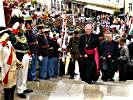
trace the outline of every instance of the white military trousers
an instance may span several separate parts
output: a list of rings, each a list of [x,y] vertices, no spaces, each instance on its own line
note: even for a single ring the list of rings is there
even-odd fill
[[[28,73],[29,62],[30,56],[27,54],[26,53],[23,57],[22,62],[23,68],[21,68],[18,70],[17,77],[17,92],[18,94],[23,93],[23,91],[27,89],[26,86],[27,77]]]

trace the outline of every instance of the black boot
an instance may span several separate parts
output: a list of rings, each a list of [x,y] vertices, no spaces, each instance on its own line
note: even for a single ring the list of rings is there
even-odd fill
[[[26,95],[23,93],[17,94],[17,96],[21,98],[26,98]]]

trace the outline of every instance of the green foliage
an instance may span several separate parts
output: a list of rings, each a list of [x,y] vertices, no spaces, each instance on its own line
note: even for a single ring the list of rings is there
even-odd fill
[[[32,3],[33,5],[38,3],[37,2],[36,0],[32,0]]]
[[[117,10],[115,11],[114,12],[114,16],[119,16],[121,12],[119,11],[121,10]]]

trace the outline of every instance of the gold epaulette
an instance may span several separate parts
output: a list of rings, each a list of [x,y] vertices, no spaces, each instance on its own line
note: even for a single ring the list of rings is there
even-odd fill
[[[30,18],[24,18],[25,22],[27,20],[32,20],[32,17],[28,17]]]
[[[16,40],[21,43],[27,43],[27,40],[25,36],[21,37],[20,37],[17,35],[15,35]]]

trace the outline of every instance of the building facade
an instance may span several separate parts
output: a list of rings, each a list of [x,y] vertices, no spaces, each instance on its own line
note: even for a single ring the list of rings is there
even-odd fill
[[[77,1],[89,3],[99,5],[106,6],[114,8],[123,8],[124,6],[124,0],[75,0]],[[99,1],[100,1],[100,2],[99,3]]]
[[[87,14],[87,16],[91,14],[90,12],[97,13],[98,14],[99,13],[103,13],[114,14],[115,11],[121,11],[119,10],[124,8],[124,0],[77,0],[75,1],[87,3],[86,4],[84,7],[85,11],[84,9],[85,13],[86,16]]]
[[[65,9],[64,0],[51,0],[51,10],[61,11]]]
[[[133,0],[125,0],[125,14],[127,14],[128,12],[129,16],[133,16]]]

